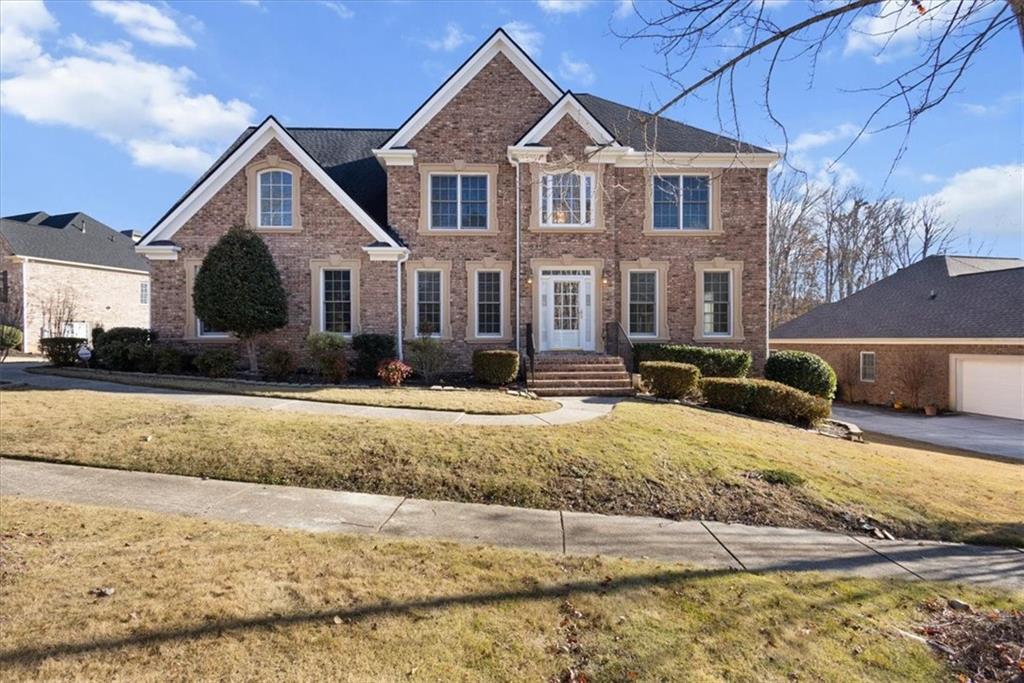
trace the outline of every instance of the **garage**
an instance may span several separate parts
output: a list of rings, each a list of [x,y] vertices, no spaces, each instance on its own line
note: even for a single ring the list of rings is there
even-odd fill
[[[952,383],[951,394],[956,409],[962,412],[1024,420],[1024,356],[1014,355],[976,355],[954,354],[950,356]]]

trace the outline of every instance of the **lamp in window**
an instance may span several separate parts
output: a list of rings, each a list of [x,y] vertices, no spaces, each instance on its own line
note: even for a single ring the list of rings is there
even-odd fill
[[[552,223],[559,224],[564,224],[568,222],[568,212],[564,209],[557,209],[552,212]]]

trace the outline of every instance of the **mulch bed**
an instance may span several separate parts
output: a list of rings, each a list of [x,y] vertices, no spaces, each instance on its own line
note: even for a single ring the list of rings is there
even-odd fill
[[[1024,610],[975,609],[969,605],[955,600],[941,600],[937,599],[925,604],[924,609],[930,619],[917,629],[934,651],[944,657],[961,681],[975,683],[1024,683]]]

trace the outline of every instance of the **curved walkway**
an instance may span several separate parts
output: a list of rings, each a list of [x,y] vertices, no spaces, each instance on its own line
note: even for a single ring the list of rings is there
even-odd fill
[[[751,571],[829,571],[853,576],[954,581],[1024,592],[1024,550],[920,541],[885,541],[839,533],[694,521],[674,521],[660,518],[616,516],[415,499],[390,496],[247,483],[7,459],[0,459],[0,495],[133,509],[316,532],[373,534],[401,538],[433,538],[473,544],[486,544],[577,556],[602,555],[654,559],[706,568]]]
[[[424,409],[386,407],[312,401],[303,399],[288,399],[165,389],[130,385],[98,380],[74,378],[26,372],[26,368],[37,366],[37,362],[8,362],[0,366],[0,380],[47,389],[76,389],[109,394],[136,395],[197,405],[252,408],[299,413],[378,419],[396,419],[427,423],[484,426],[545,426],[571,424],[592,420],[608,414],[621,399],[614,397],[565,397],[547,399],[560,403],[560,408],[546,413],[513,415],[492,415]]]

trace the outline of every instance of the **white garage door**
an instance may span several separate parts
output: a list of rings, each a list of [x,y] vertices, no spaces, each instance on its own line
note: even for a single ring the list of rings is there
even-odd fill
[[[1024,356],[964,355],[952,355],[951,360],[954,373],[954,385],[957,409],[963,412],[982,414],[1024,420]]]

